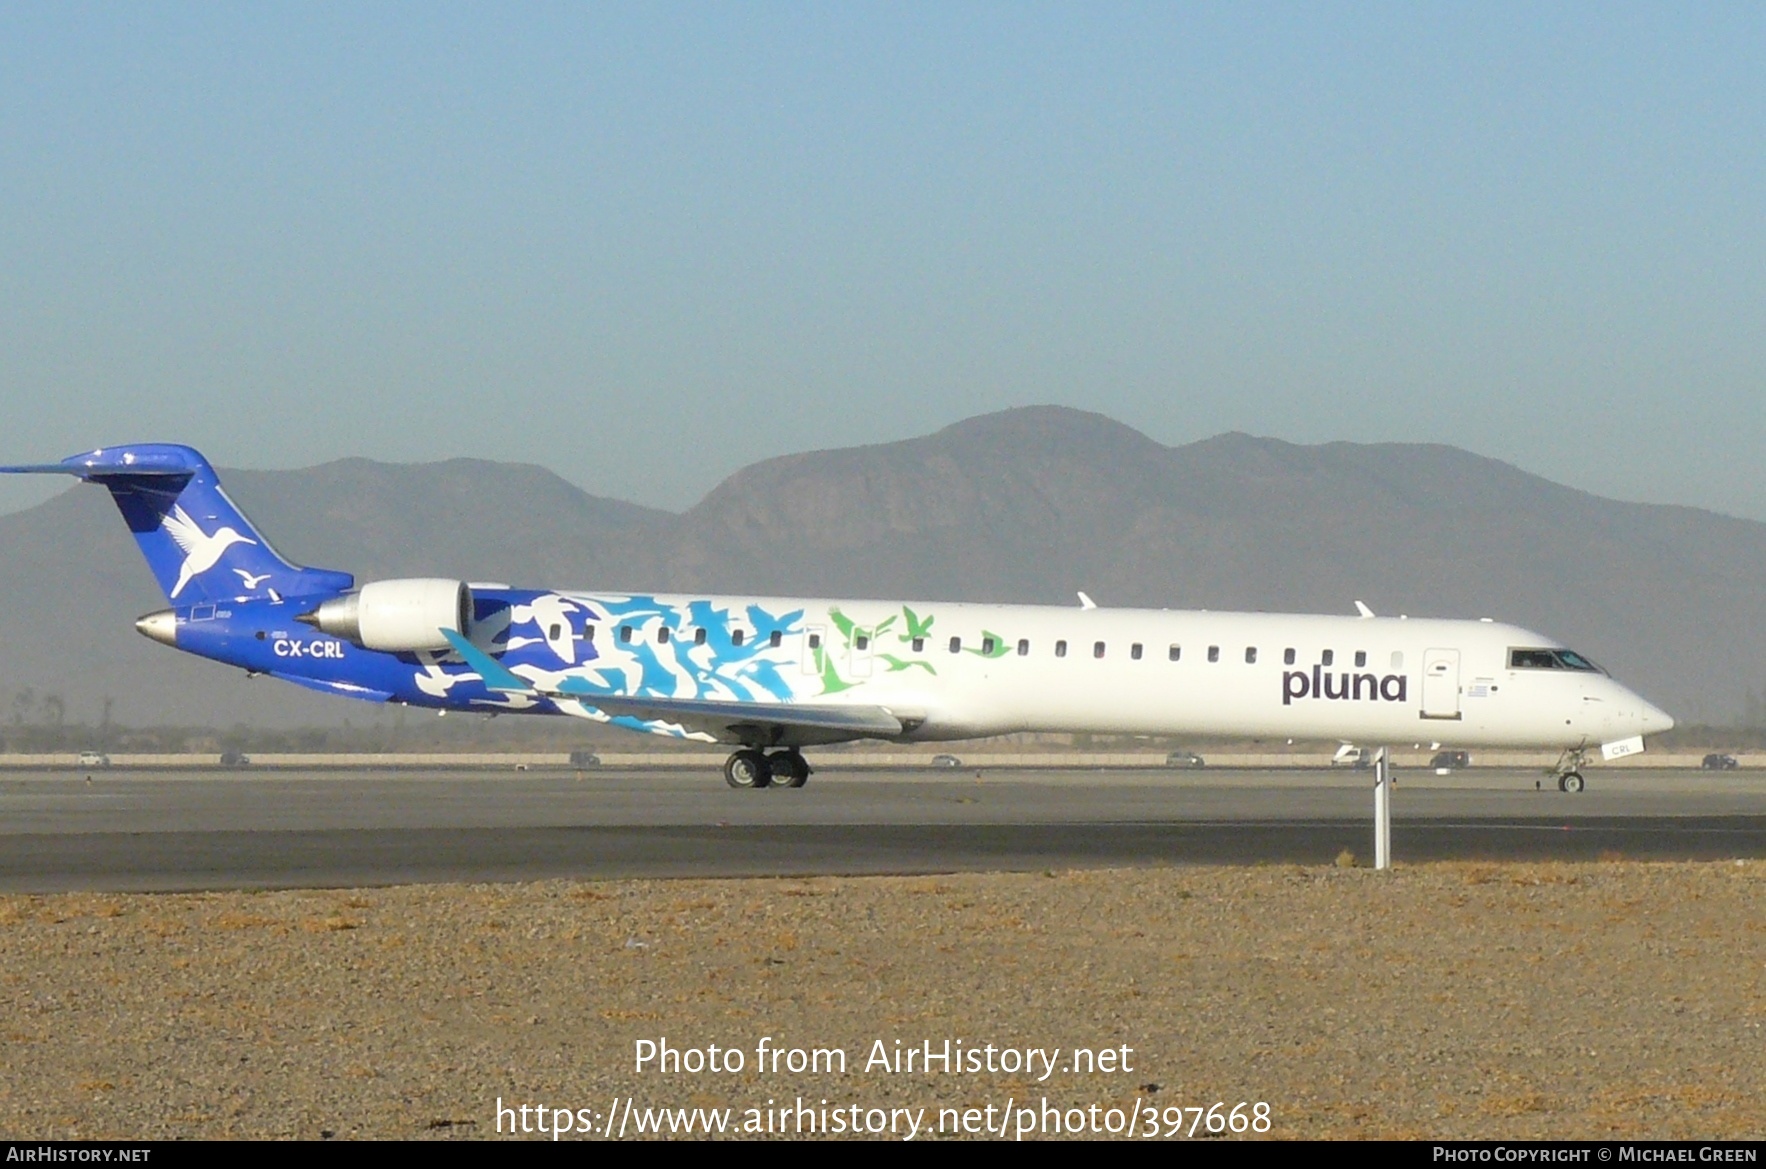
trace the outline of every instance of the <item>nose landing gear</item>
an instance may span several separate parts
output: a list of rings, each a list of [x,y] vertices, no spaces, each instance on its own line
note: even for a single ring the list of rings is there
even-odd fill
[[[1584,791],[1585,783],[1581,770],[1586,761],[1586,753],[1581,747],[1565,751],[1556,765],[1547,774],[1556,777],[1558,789],[1562,792],[1574,794]]]
[[[771,786],[801,788],[806,784],[812,770],[800,752],[794,748],[789,748],[767,755],[756,749],[744,748],[733,753],[724,764],[724,774],[729,787],[740,789],[759,789]]]

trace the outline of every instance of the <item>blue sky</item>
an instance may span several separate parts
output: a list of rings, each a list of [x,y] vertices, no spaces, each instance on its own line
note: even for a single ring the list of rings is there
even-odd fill
[[[1766,9],[1748,5],[201,5],[42,4],[0,6],[0,460],[34,461],[117,440],[184,440],[224,465],[291,468],[351,454],[411,462],[462,455],[542,463],[592,492],[683,508],[737,467],[774,454],[910,437],[981,412],[1047,401],[1098,410],[1174,445],[1234,429],[1299,441],[1447,441],[1598,493],[1766,519]],[[41,484],[4,483],[0,509],[40,499]]]

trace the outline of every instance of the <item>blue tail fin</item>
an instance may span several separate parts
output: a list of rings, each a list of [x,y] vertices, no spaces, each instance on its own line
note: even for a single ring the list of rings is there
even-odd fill
[[[182,605],[251,598],[288,597],[336,593],[352,587],[354,578],[348,573],[298,567],[283,559],[248,521],[223,491],[212,467],[192,448],[167,444],[138,444],[100,449],[52,464],[0,467],[0,472],[70,474],[108,488],[168,599]]]

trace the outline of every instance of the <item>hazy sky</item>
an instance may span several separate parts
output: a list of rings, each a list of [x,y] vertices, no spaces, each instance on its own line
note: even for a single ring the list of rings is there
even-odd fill
[[[225,465],[291,468],[351,454],[408,462],[462,455],[540,462],[595,493],[681,508],[742,464],[784,452],[912,437],[982,411],[1051,401],[1100,411],[1174,445],[1233,429],[1295,440],[1447,441],[1602,494],[1766,517],[1766,8],[1756,4],[1403,4],[1285,5],[253,5],[5,4],[0,23],[0,461],[36,461],[119,440],[183,440]],[[0,509],[41,497],[0,483]]]

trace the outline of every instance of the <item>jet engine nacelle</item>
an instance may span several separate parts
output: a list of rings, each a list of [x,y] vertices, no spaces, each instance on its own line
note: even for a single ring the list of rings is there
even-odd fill
[[[414,578],[372,582],[354,592],[335,597],[297,619],[366,649],[393,652],[408,652],[450,649],[442,630],[467,634],[472,610],[471,590],[463,581]]]

